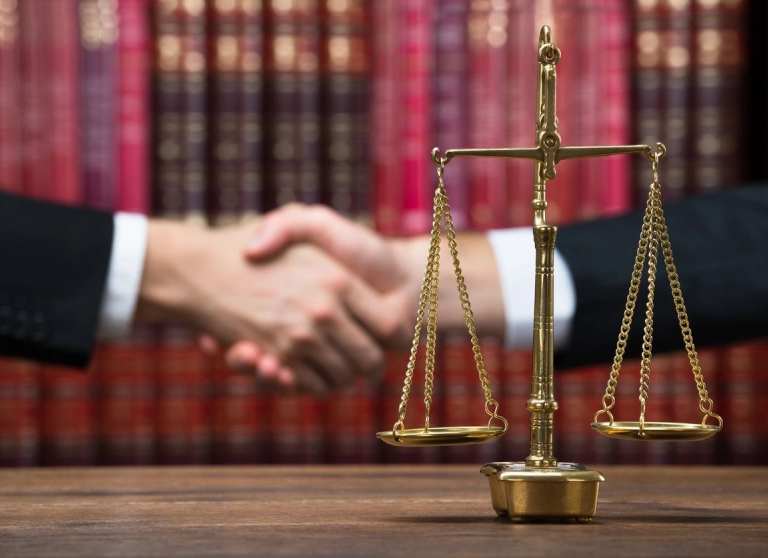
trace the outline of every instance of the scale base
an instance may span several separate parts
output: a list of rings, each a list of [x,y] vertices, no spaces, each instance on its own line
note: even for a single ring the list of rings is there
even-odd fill
[[[599,483],[605,480],[599,472],[588,470],[583,466],[573,463],[559,463],[553,467],[531,467],[522,462],[497,462],[484,465],[480,471],[489,479],[492,505],[498,516],[521,521],[560,521],[565,520],[590,521],[596,512]]]

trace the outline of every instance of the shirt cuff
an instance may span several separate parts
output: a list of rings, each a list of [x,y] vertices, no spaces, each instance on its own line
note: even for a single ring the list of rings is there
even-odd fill
[[[503,298],[506,327],[505,342],[509,348],[531,348],[533,338],[533,320],[535,285],[535,249],[531,227],[489,231],[488,238],[495,256]],[[576,306],[576,293],[571,273],[564,258],[555,249],[554,264],[554,338],[555,349],[567,346]]]
[[[148,221],[144,215],[127,213],[116,213],[114,217],[114,232],[107,280],[101,307],[97,337],[101,339],[112,339],[125,336],[129,332],[139,293],[146,249]]]

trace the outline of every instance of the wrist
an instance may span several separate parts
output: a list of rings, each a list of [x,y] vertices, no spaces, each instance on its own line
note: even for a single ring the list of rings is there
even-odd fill
[[[189,315],[190,301],[194,296],[186,278],[195,259],[196,247],[204,234],[204,230],[164,220],[151,220],[148,225],[146,253],[138,300],[136,315],[139,320],[167,322],[187,319]],[[187,266],[184,262],[191,262]]]

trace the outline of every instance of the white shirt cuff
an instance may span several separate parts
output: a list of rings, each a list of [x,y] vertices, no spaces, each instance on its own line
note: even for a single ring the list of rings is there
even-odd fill
[[[108,272],[100,313],[97,335],[98,339],[112,339],[122,337],[128,334],[136,306],[143,270],[146,249],[148,221],[144,215],[127,213],[116,213],[114,217],[114,233]]]
[[[533,338],[533,320],[535,285],[535,249],[531,227],[520,228],[489,231],[488,238],[495,255],[502,293],[506,325],[505,341],[509,348],[531,348]],[[564,259],[556,249],[554,260],[554,336],[555,349],[567,346],[576,306],[576,295],[572,277]]]

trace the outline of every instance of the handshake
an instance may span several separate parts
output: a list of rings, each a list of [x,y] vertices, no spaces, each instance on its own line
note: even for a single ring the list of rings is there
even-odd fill
[[[203,333],[199,343],[207,353],[224,352],[227,364],[235,370],[253,373],[265,383],[288,390],[301,390],[321,394],[349,383],[359,376],[375,379],[383,367],[383,349],[403,345],[409,340],[428,246],[428,238],[384,239],[365,227],[344,218],[326,207],[292,205],[273,211],[258,222],[211,230],[199,229],[172,222],[151,221],[137,314],[143,320],[183,321]],[[467,266],[467,283],[482,283],[482,291],[488,291],[489,283],[497,281],[491,252],[483,235],[469,235],[471,259],[483,259]],[[441,328],[463,327],[463,318],[456,297],[452,273],[447,269],[441,283],[440,298],[453,299],[441,309]],[[486,324],[497,330],[504,328],[498,287],[494,298],[487,293],[479,299],[496,305],[496,311],[484,315]]]

